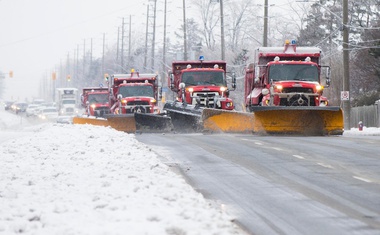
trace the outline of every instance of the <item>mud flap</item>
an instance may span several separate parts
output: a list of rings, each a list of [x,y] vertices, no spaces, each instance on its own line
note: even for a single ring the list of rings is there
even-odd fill
[[[328,107],[330,106],[322,107],[298,106],[286,107],[277,106],[273,107],[257,107],[253,108],[254,118],[254,130],[259,133],[280,134],[290,134],[313,135],[342,135],[344,127],[343,113],[340,107]]]
[[[184,133],[193,132],[198,132],[202,131],[201,120],[202,109],[192,105],[185,105],[179,102],[167,102],[164,106],[164,110],[170,118],[173,126],[173,130],[177,132],[186,132]]]
[[[254,117],[252,113],[240,112],[223,110],[219,109],[213,109],[205,108],[202,113],[202,119],[203,127],[204,131],[213,132],[237,133],[250,133],[254,132]]]

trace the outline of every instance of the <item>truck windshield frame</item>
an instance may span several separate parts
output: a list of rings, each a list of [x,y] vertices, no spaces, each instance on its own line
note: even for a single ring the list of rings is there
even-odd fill
[[[318,66],[307,64],[273,64],[269,66],[269,71],[268,78],[269,76],[269,81],[307,81],[318,82],[319,80],[319,71],[317,67]]]
[[[123,87],[119,87],[119,91],[118,93],[122,95],[123,98],[130,97],[154,97],[154,95],[153,86],[121,86]]]
[[[89,94],[88,97],[89,104],[93,104],[95,103],[100,104],[98,103],[103,104],[108,103],[108,94]]]
[[[189,86],[204,85],[225,86],[226,86],[226,82],[225,75],[223,71],[192,71],[190,72],[185,72],[182,74],[181,81],[185,83],[186,87]]]

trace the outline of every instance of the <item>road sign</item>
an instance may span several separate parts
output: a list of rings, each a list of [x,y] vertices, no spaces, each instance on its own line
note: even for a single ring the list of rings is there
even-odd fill
[[[341,99],[342,101],[349,100],[349,91],[341,91]]]

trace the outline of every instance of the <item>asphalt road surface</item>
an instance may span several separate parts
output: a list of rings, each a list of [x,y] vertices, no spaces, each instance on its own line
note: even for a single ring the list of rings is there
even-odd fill
[[[371,234],[380,234],[380,136],[366,137],[350,137],[340,136],[318,137],[233,135],[173,134],[142,134],[136,136],[138,140],[148,145],[163,158],[166,164],[180,170],[192,186],[206,197],[213,200],[235,218],[238,224],[249,233],[257,235],[282,234],[302,235],[309,234]]]

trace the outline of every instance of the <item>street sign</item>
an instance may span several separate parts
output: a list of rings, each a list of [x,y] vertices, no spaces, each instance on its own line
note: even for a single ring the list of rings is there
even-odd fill
[[[349,91],[341,91],[341,100],[344,101],[349,100]]]

